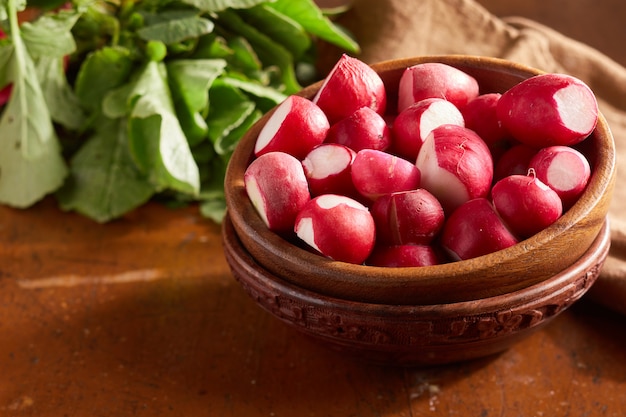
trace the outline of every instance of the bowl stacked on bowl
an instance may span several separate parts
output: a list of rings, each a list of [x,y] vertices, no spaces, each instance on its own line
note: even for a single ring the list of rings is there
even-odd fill
[[[615,179],[615,158],[613,138],[604,118],[600,114],[596,128],[584,144],[584,152],[592,167],[589,183],[580,198],[552,225],[508,248],[471,259],[431,266],[394,268],[369,266],[336,261],[322,256],[269,230],[250,201],[244,185],[244,172],[254,158],[254,147],[260,131],[271,116],[271,111],[255,124],[242,139],[232,156],[226,175],[225,188],[228,210],[223,229],[225,254],[235,277],[261,306],[288,324],[351,356],[379,362],[406,365],[446,363],[498,353],[547,322],[583,295],[596,279],[610,244],[607,215]],[[458,68],[477,79],[481,93],[504,91],[541,71],[499,59],[468,56],[432,56],[387,61],[372,66],[385,84],[389,109],[396,109],[399,81],[405,69],[419,63],[438,62]],[[299,95],[312,99],[321,86],[320,82],[304,89]]]

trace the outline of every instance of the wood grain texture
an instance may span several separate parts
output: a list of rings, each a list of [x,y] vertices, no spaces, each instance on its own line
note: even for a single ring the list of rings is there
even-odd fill
[[[0,416],[75,417],[179,416],[184,417],[272,416],[387,417],[477,415],[526,416],[555,415],[625,416],[626,410],[626,332],[623,318],[583,299],[540,330],[500,355],[459,365],[419,369],[395,369],[351,361],[315,343],[261,310],[231,276],[223,255],[219,227],[198,216],[196,207],[172,211],[151,203],[128,218],[103,227],[58,209],[48,200],[25,212],[0,207],[0,335]]]

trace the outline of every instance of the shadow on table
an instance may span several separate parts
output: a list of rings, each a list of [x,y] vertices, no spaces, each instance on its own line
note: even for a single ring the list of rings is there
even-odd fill
[[[13,320],[8,320],[6,308],[0,311],[0,328],[7,337],[0,350],[4,359],[0,364],[4,382],[0,383],[0,411],[30,410],[36,416],[83,415],[113,416],[140,415],[172,415],[191,416],[214,415],[307,415],[312,414],[373,416],[403,412],[419,404],[428,407],[428,401],[448,384],[472,374],[488,364],[492,359],[419,371],[373,365],[347,359],[313,342],[260,309],[238,286],[225,268],[222,273],[211,277],[190,277],[111,285],[85,285],[63,288],[26,289],[0,282],[6,298],[14,301],[10,311],[17,313]]]

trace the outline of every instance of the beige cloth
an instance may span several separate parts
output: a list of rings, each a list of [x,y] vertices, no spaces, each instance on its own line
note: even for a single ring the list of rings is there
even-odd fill
[[[626,168],[620,169],[626,159],[626,69],[610,58],[591,47],[565,36],[554,30],[535,21],[520,17],[498,18],[473,0],[354,0],[351,9],[338,21],[355,35],[363,50],[360,58],[366,62],[371,63],[389,59],[420,55],[455,54],[466,54],[501,57],[550,72],[568,73],[585,81],[596,92],[601,110],[607,119],[616,140],[618,159],[618,176],[613,203],[610,210],[612,241],[611,253],[602,271],[601,277],[588,295],[613,309],[626,313],[626,210],[621,208],[621,204],[626,196]],[[619,18],[618,12],[611,18]]]

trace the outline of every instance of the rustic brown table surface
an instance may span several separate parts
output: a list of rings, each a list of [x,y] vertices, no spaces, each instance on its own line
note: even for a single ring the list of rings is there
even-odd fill
[[[156,204],[148,205],[127,218],[102,226],[73,214],[60,212],[51,200],[25,211],[0,207],[0,415],[50,417],[109,416],[359,416],[626,416],[626,325],[624,317],[608,311],[584,299],[542,329],[501,355],[468,363],[425,369],[397,369],[361,363],[337,355],[277,321],[248,298],[233,278],[223,257],[219,226],[200,217],[195,207],[171,210]]]

